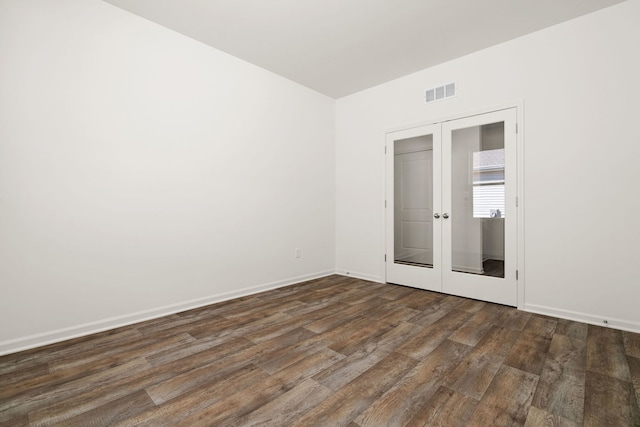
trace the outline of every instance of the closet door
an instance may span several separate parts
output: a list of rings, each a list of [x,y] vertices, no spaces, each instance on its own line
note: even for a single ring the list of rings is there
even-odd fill
[[[516,109],[508,109],[442,123],[442,292],[514,306],[517,302],[516,263],[517,258],[516,165]]]
[[[386,191],[386,269],[387,282],[431,290],[442,291],[441,275],[442,267],[440,212],[441,190],[441,142],[440,125],[429,125],[387,134],[386,149],[387,174]]]

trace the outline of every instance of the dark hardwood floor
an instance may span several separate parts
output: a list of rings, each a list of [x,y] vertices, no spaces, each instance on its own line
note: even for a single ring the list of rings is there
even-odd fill
[[[144,425],[405,426],[543,426],[640,426],[640,335],[522,312],[508,307],[398,286],[380,284],[339,276],[332,276],[24,352],[0,357],[0,425],[20,426],[24,425],[119,426]]]

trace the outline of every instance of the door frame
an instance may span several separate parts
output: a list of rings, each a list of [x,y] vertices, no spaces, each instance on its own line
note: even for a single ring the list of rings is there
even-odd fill
[[[401,126],[396,126],[389,128],[385,131],[381,142],[383,146],[380,152],[385,153],[382,160],[384,169],[381,192],[383,201],[382,206],[382,242],[381,253],[382,271],[384,271],[384,281],[387,282],[387,241],[388,211],[392,206],[387,199],[387,177],[389,173],[389,168],[387,162],[386,148],[388,135],[392,133],[430,125],[435,125],[445,122],[484,114],[507,109],[515,108],[517,128],[516,137],[516,165],[517,169],[516,178],[517,205],[516,209],[517,215],[516,258],[517,280],[517,309],[524,309],[526,276],[525,261],[525,146],[525,123],[524,119],[525,103],[523,99],[456,113],[444,116],[435,116],[434,118]]]

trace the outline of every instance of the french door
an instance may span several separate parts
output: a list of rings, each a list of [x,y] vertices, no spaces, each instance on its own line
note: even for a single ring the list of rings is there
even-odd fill
[[[516,166],[516,113],[515,108],[394,132],[387,134],[386,148],[387,158],[386,273],[388,282],[515,306],[517,301],[516,261],[517,257]]]

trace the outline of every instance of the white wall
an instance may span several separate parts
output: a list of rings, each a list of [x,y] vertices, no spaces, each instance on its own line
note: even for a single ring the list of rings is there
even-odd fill
[[[1,0],[0,5],[0,289],[0,353],[27,347],[257,290],[327,274],[334,271],[334,162],[334,100],[97,0]],[[301,248],[302,258],[294,259],[294,248]]]
[[[505,223],[504,218],[501,219],[495,218],[481,220],[482,224],[483,259],[504,260],[504,253],[505,247],[504,237]],[[495,126],[482,126],[481,135],[481,144],[482,150],[491,150],[504,148],[504,142],[505,138],[504,125]]]
[[[631,0],[618,5],[405,77],[338,100],[336,107],[336,158],[337,192],[336,197],[337,271],[384,281],[384,153],[384,133],[389,129],[437,120],[491,107],[524,101],[524,181],[525,189],[524,272],[525,291],[523,308],[598,323],[606,319],[615,327],[640,330],[640,291],[638,272],[640,229],[637,224],[640,201],[638,196],[640,147],[634,125],[638,118],[637,101],[640,97],[640,58],[637,53],[640,36],[640,0]],[[427,105],[422,102],[425,88],[451,81],[457,81],[459,93],[455,98]]]

